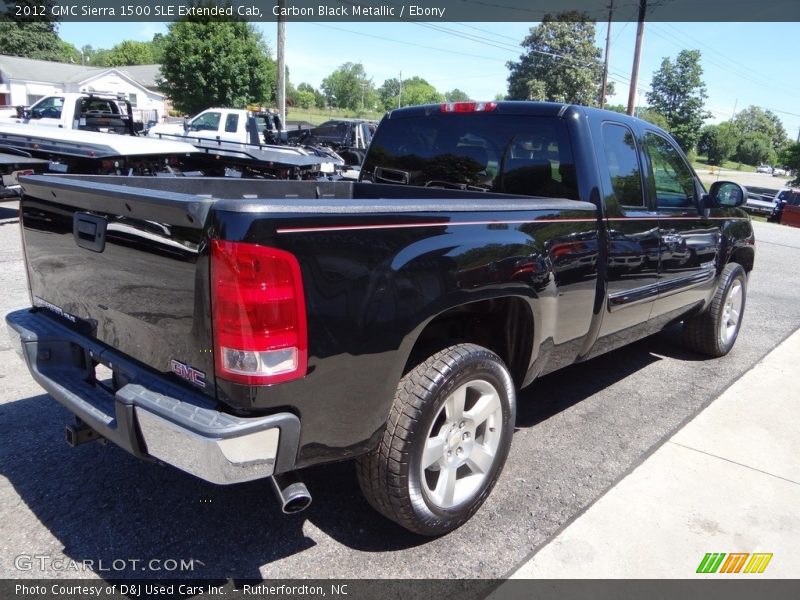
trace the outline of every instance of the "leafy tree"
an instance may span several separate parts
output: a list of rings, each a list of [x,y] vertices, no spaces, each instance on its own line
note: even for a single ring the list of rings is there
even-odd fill
[[[737,144],[737,133],[735,127],[729,122],[725,122],[718,125],[710,125],[703,127],[698,136],[697,148],[699,153],[707,156],[709,165],[720,165],[731,157],[736,150]]]
[[[778,163],[786,167],[794,172],[795,177],[791,184],[795,186],[800,186],[800,143],[796,142],[791,142],[782,150],[778,158]]]
[[[444,96],[436,90],[437,89],[425,80],[425,79],[415,76],[403,81],[401,97],[401,106],[408,106],[441,102],[444,100]]]
[[[59,38],[58,43],[58,55],[55,61],[76,64],[81,64],[81,57],[80,52],[74,45]]]
[[[387,110],[399,107],[398,98],[401,90],[399,80],[396,78],[391,78],[386,80],[377,91],[382,107]]]
[[[669,124],[664,116],[648,106],[639,110],[636,116],[657,126],[669,132]],[[625,110],[621,112],[628,112]]]
[[[367,78],[363,64],[349,62],[342,65],[323,80],[322,91],[329,105],[339,108],[344,108],[356,110],[363,107],[372,107],[376,100],[376,94],[371,79]]]
[[[296,96],[296,105],[302,108],[308,109],[315,106],[315,96],[313,92],[305,91],[299,91],[298,89]]]
[[[627,107],[621,104],[607,104],[604,108],[609,111],[625,114],[627,113]]]
[[[389,110],[398,107],[398,97],[400,106],[407,106],[443,102],[446,96],[437,91],[435,87],[422,78],[415,76],[403,80],[401,85],[397,78],[387,79],[377,91],[382,108]],[[460,99],[469,99],[465,93],[457,89],[453,91],[460,95]],[[458,99],[447,97],[450,101],[455,101]]]
[[[313,101],[310,106],[315,106],[318,108],[325,108],[326,104],[326,100],[324,95],[310,84],[305,82],[303,82],[297,86],[298,94],[310,93],[313,97]]]
[[[216,20],[192,18],[170,23],[164,42],[164,58],[161,69],[163,79],[159,83],[171,99],[177,110],[192,114],[211,106],[241,107],[249,103],[271,103],[274,96],[276,69],[268,48],[261,35],[250,23],[237,20]]]
[[[453,90],[445,92],[445,97],[447,101],[454,102],[467,101],[471,99],[469,95],[465,92],[455,87]]]
[[[762,133],[747,133],[739,137],[734,157],[738,162],[750,165],[757,165],[765,163],[772,163],[777,155],[772,147],[771,141],[769,137]]]
[[[150,43],[150,51],[153,63],[151,64],[161,64],[164,59],[165,53],[164,53],[166,41],[166,37],[160,33],[156,33]]]
[[[151,43],[138,41],[125,40],[111,48],[105,58],[105,65],[110,67],[130,65],[153,64],[154,60]]]
[[[517,62],[509,61],[507,65],[510,71],[508,100],[542,100],[573,103],[592,106],[598,104],[602,80],[601,49],[595,45],[596,24],[584,13],[567,12],[553,16],[549,14],[545,15],[540,25],[530,28],[530,34],[521,42],[525,51]],[[607,96],[613,95],[613,85],[608,85]]]
[[[707,96],[705,84],[702,79],[703,70],[700,64],[700,52],[696,50],[681,50],[674,63],[665,57],[659,70],[654,73],[651,85],[651,91],[646,94],[650,107],[665,118],[670,132],[685,150],[693,149],[698,139],[704,120],[710,116],[704,109],[704,101]]]
[[[733,122],[737,129],[742,135],[753,134],[759,134],[767,137],[773,152],[778,153],[787,144],[788,138],[787,133],[779,117],[769,110],[765,110],[759,107],[752,105],[741,111],[734,117]],[[741,160],[747,164],[758,164],[746,161]]]
[[[51,15],[51,7],[55,4],[55,0],[20,0],[14,3],[19,6],[36,7],[44,7],[48,16],[12,17],[0,14],[0,53],[13,56],[61,62],[77,62],[80,56],[79,51],[72,45],[60,39],[58,35],[57,22],[53,21]],[[8,12],[10,13],[12,7],[9,3]]]

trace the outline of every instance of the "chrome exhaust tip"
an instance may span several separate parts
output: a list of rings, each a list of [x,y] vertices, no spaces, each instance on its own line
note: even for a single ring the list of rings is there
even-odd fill
[[[301,482],[294,472],[276,475],[270,478],[273,487],[284,514],[294,514],[305,510],[311,503],[311,496],[305,484]]]

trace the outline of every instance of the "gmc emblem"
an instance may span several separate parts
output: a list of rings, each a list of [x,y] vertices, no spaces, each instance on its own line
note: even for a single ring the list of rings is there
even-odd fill
[[[174,359],[171,359],[170,368],[172,372],[181,378],[189,382],[202,388],[206,388],[205,373]]]

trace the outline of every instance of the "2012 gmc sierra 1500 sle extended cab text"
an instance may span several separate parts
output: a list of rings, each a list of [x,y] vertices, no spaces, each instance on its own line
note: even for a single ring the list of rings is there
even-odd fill
[[[754,238],[750,220],[740,208],[747,192],[736,183],[718,182],[707,193],[672,138],[652,124],[614,113],[562,104],[502,102],[445,104],[398,109],[385,116],[371,145],[358,182],[271,181],[91,176],[23,176],[21,226],[32,307],[9,314],[6,320],[36,381],[78,418],[66,431],[71,444],[104,437],[139,457],[159,460],[221,485],[271,476],[287,513],[304,508],[311,498],[293,473],[309,465],[354,458],[361,487],[373,507],[410,530],[429,535],[447,533],[465,522],[489,495],[508,455],[515,419],[516,391],[541,375],[610,350],[682,321],[688,346],[711,356],[726,355],[736,340],[744,310],[747,276],[754,264]]]

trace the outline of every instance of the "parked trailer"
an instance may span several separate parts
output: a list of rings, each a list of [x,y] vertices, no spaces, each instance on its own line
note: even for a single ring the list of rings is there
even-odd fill
[[[49,161],[37,158],[33,158],[28,154],[10,149],[6,152],[0,152],[0,199],[12,197],[17,197],[21,195],[21,190],[18,179],[19,176],[38,173],[42,173],[48,170]]]
[[[313,146],[294,146],[236,142],[218,139],[199,138],[183,135],[156,133],[154,139],[177,141],[192,144],[199,154],[194,157],[197,167],[210,176],[260,177],[284,179],[311,179],[321,176],[333,175],[342,169],[346,161],[331,149]]]
[[[152,140],[138,137],[10,123],[0,124],[0,152],[8,156],[3,167],[3,186],[0,190],[0,196],[16,195],[17,191],[15,172],[22,170],[31,170],[36,173],[49,171],[63,173],[113,175],[179,175],[185,172],[184,166],[191,163],[191,156],[198,152],[192,145],[181,142]]]

